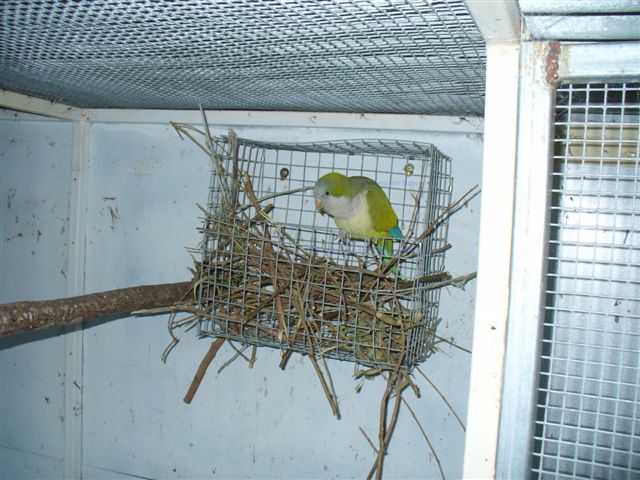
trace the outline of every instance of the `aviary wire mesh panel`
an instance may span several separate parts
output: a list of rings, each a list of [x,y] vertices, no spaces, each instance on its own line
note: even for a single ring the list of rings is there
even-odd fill
[[[484,42],[462,0],[283,0],[279,1],[237,0],[140,1],[118,0],[67,1],[63,0],[26,1],[6,0],[0,3],[0,88],[81,107],[177,109],[246,109],[255,110],[410,113],[461,115],[483,113],[485,57]]]
[[[559,87],[557,96],[549,246],[546,303],[532,469],[534,478],[640,479],[640,132],[640,84],[570,84]]]

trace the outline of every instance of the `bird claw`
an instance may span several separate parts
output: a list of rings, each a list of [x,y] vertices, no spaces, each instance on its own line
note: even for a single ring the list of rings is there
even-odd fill
[[[339,250],[341,254],[345,259],[351,253],[349,248],[350,238],[347,233],[343,231],[339,231],[336,237],[337,241],[337,245]]]
[[[350,238],[347,233],[341,230],[340,230],[337,236],[338,243],[342,245],[346,245],[350,242]]]
[[[381,258],[381,257],[375,246],[373,239],[369,239],[367,243],[367,245],[371,255],[371,257],[377,263]]]

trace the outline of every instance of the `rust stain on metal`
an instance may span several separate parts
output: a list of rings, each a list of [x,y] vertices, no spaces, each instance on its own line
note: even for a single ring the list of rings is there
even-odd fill
[[[559,58],[560,52],[561,47],[559,41],[551,41],[548,45],[548,50],[546,60],[546,80],[549,85],[557,85],[558,81]]]

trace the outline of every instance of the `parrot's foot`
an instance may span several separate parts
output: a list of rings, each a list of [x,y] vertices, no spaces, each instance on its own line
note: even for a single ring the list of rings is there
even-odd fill
[[[337,245],[339,250],[341,254],[345,259],[353,254],[352,250],[350,246],[351,241],[351,237],[346,233],[340,230],[336,237],[337,241]]]
[[[349,235],[345,232],[341,230],[338,232],[337,237],[338,244],[343,245],[348,245],[350,241],[350,239]]]

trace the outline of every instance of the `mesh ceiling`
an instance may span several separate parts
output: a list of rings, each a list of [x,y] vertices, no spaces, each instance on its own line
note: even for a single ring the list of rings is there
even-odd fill
[[[485,57],[484,42],[462,0],[262,0],[121,1],[113,0],[77,1],[0,1],[0,88],[80,107],[190,109],[194,108],[299,111],[417,113],[459,115],[483,113]]]

